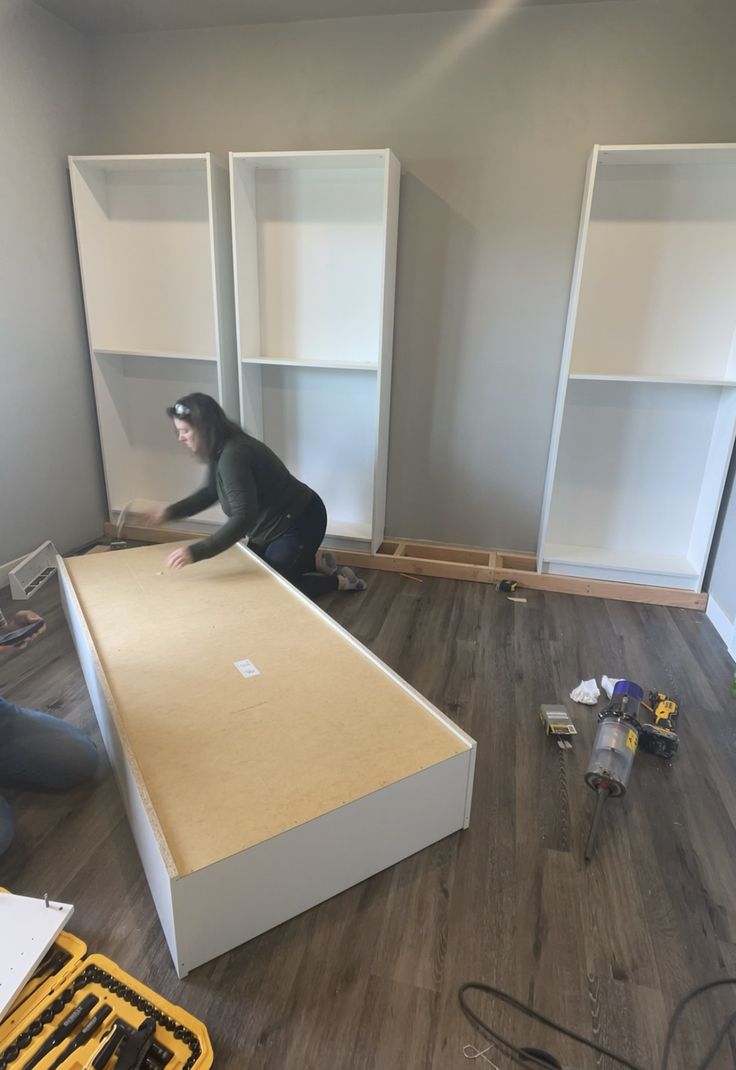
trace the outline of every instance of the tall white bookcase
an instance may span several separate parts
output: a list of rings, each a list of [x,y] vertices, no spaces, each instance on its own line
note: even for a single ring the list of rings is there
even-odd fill
[[[245,428],[267,443],[297,476],[322,495],[328,510],[328,535],[332,544],[377,549],[383,538],[384,528],[400,163],[389,150],[229,154],[241,418]]]
[[[543,572],[700,591],[736,433],[736,144],[594,147],[586,181],[541,522],[537,568]]]
[[[172,501],[192,491],[201,480],[189,452],[179,445],[164,410],[180,396],[197,390],[214,396],[233,418],[239,416],[227,168],[209,154],[179,155],[70,157],[69,164],[91,360],[110,515],[115,518],[132,500]],[[219,507],[202,514],[204,528],[222,516]]]

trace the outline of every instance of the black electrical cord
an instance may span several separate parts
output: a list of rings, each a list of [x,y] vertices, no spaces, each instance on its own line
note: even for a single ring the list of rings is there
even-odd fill
[[[717,1033],[711,1046],[703,1060],[699,1063],[695,1070],[706,1070],[718,1051],[724,1038],[736,1023],[736,1013],[724,1023],[724,1024],[719,1032]]]
[[[700,994],[718,987],[732,986],[736,985],[736,977],[730,977],[706,982],[696,987],[686,994],[677,1006],[671,1017],[668,1027],[663,1054],[661,1070],[667,1070],[673,1037],[678,1021],[688,1004]],[[706,1070],[722,1041],[736,1018],[736,1015],[732,1015],[717,1035],[718,1044],[714,1043],[696,1070]]]
[[[643,1070],[638,1065],[628,1061],[615,1053],[549,1019],[525,1004],[500,990],[489,985],[478,982],[469,982],[462,985],[458,994],[461,1007],[466,1016],[486,1037],[506,1050],[506,1054],[522,1067],[538,1067],[548,1070],[550,1062],[519,1047],[497,1033],[470,1008],[464,996],[466,991],[471,990],[483,992],[496,998],[529,1017],[585,1046],[599,1054],[604,1055],[630,1070]]]
[[[461,1008],[466,1017],[486,1038],[496,1044],[517,1064],[526,1068],[535,1067],[547,1070],[553,1065],[552,1058],[528,1048],[519,1047],[499,1034],[470,1007],[465,997],[467,991],[478,991],[504,1002],[517,1011],[630,1070],[644,1070],[640,1066],[551,1020],[522,1002],[499,989],[480,982],[467,982],[459,988],[458,997]],[[661,1070],[667,1070],[674,1034],[680,1017],[691,1000],[706,991],[719,987],[736,985],[736,977],[730,977],[704,983],[688,992],[675,1009],[669,1021],[662,1058]],[[708,1051],[695,1070],[708,1070],[724,1038],[736,1023],[736,1012],[727,1020],[715,1036]]]

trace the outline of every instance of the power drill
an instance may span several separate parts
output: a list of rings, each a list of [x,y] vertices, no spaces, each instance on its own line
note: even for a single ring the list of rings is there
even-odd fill
[[[640,729],[639,744],[642,750],[665,759],[670,759],[677,753],[679,746],[679,740],[676,730],[677,723],[679,716],[679,707],[677,702],[665,693],[654,691],[649,691],[649,704],[643,703],[644,708],[649,709],[654,718],[654,724],[642,724]]]

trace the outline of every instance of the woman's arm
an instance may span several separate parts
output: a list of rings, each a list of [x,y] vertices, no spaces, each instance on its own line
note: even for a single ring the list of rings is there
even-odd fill
[[[165,511],[164,519],[169,520],[186,518],[192,516],[217,503],[218,499],[215,474],[216,470],[215,465],[210,465],[207,480],[204,485],[192,494],[168,506]]]

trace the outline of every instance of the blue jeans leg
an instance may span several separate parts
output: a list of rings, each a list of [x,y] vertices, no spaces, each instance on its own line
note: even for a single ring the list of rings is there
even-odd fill
[[[42,712],[23,708],[8,702],[0,696],[0,786],[23,790],[58,792],[71,789],[89,780],[94,774],[97,763],[97,750],[95,744],[85,735],[60,719]]]
[[[338,589],[338,578],[319,573],[316,566],[316,553],[325,535],[327,520],[326,509],[320,497],[315,493],[305,509],[284,533],[269,543],[260,551],[253,548],[273,569],[281,574],[311,599]]]
[[[10,806],[4,798],[0,797],[0,857],[5,852],[10,845],[13,839],[15,831],[15,823],[12,811]]]

